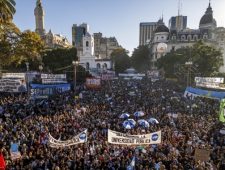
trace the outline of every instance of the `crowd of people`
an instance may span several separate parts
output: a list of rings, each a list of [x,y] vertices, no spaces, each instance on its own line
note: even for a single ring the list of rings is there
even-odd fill
[[[220,129],[224,127],[218,120],[219,101],[217,100],[197,97],[193,99],[189,96],[184,96],[182,91],[175,83],[163,80],[152,82],[148,79],[138,80],[125,80],[119,79],[117,80],[103,82],[102,86],[100,90],[92,90],[82,89],[79,93],[79,97],[75,97],[74,92],[67,92],[44,100],[32,101],[27,100],[27,95],[9,95],[1,96],[0,101],[0,152],[4,157],[7,169],[12,170],[105,170],[126,170],[134,157],[135,159],[135,170],[211,170],[216,169],[221,170],[225,170],[225,135],[221,134]],[[146,134],[162,130],[162,138],[161,143],[157,145],[137,146],[113,145],[107,142],[107,129],[133,135]],[[154,116],[159,122],[159,124],[152,124],[147,129],[137,125],[131,129],[125,129],[121,123],[125,120],[118,117],[123,113],[128,113],[132,116],[134,112],[142,110],[145,114],[141,119],[147,119]],[[56,148],[49,147],[49,132],[55,139],[68,140],[86,129],[88,130],[88,137],[86,143],[68,147]],[[195,160],[195,152],[196,148],[208,150],[210,153],[208,161]],[[17,143],[21,157],[17,159],[12,159],[10,152],[10,147],[12,143]],[[130,116],[136,120],[139,118]]]

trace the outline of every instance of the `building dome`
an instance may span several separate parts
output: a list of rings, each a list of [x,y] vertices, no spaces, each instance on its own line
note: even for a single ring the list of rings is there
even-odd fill
[[[213,13],[210,3],[209,4],[209,5],[205,13],[202,17],[200,21],[200,25],[210,24],[215,22],[213,18]]]
[[[163,19],[160,19],[157,24],[158,25],[155,31],[155,33],[164,32],[169,32],[169,31],[168,27],[166,27],[163,21]]]

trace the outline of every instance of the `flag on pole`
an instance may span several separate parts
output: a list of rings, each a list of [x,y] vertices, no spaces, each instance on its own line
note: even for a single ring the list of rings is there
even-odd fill
[[[222,99],[220,103],[220,107],[219,120],[224,123],[225,123],[225,99]]]
[[[127,170],[134,170],[135,168],[135,155],[132,159],[131,163],[130,164],[127,168]]]

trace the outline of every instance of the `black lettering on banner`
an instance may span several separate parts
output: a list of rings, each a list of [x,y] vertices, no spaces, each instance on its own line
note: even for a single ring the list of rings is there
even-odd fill
[[[134,139],[128,139],[118,138],[112,137],[112,142],[117,143],[129,143],[127,144],[131,143],[130,144],[134,143]]]

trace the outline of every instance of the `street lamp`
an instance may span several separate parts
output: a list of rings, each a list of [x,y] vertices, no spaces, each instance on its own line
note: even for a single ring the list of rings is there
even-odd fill
[[[72,63],[74,67],[74,94],[76,91],[76,76],[77,68],[76,67],[78,66],[79,62],[77,61],[72,61]]]
[[[26,78],[27,88],[27,92],[29,98],[30,87],[29,89],[29,86],[28,74],[29,68],[29,62],[24,63],[26,64]]]
[[[43,67],[42,65],[39,65],[39,69],[40,73],[42,73]]]
[[[193,64],[193,62],[191,61],[187,61],[189,62],[185,62],[185,64],[188,68],[187,81],[187,88],[190,84],[191,86],[191,71],[190,70]]]

